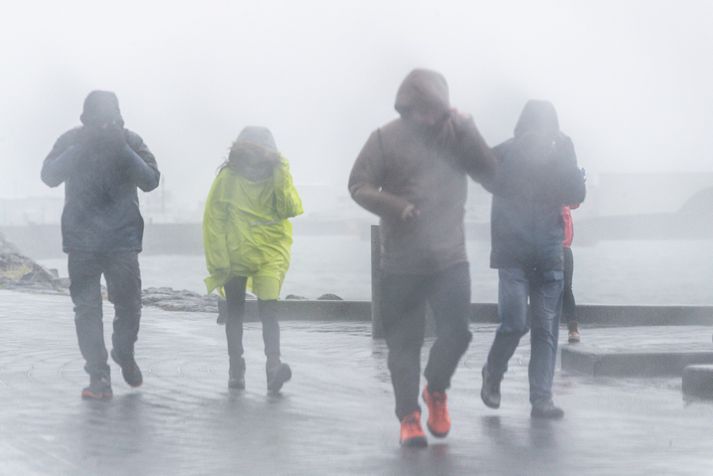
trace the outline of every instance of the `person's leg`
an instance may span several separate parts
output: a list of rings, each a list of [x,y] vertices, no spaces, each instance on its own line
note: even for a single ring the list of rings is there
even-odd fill
[[[573,270],[573,256],[571,248],[565,246],[563,250],[564,262],[564,291],[563,298],[562,317],[565,322],[570,322],[571,320],[575,320],[575,301],[572,288]]]
[[[96,392],[89,391],[86,396],[91,397],[90,392],[98,398],[103,398],[105,393],[110,397],[110,369],[107,363],[108,357],[104,340],[102,316],[101,278],[102,270],[102,260],[93,253],[70,252],[68,256],[68,269],[70,280],[70,294],[74,305],[76,330],[80,351],[85,360],[85,369],[91,379],[90,389],[97,384],[103,381],[106,388],[96,390]]]
[[[500,324],[496,332],[495,338],[488,355],[486,366],[487,371],[496,381],[501,379],[507,370],[509,361],[517,347],[522,336],[528,332],[527,316],[529,287],[528,277],[523,269],[516,268],[499,269],[498,312]]]
[[[568,325],[569,336],[568,337],[570,342],[579,342],[580,338],[576,313],[576,304],[572,286],[573,276],[573,267],[574,267],[572,250],[568,247],[564,247],[564,286],[562,308],[562,318]]]
[[[109,301],[113,303],[115,311],[113,323],[112,346],[112,357],[122,368],[122,372],[126,381],[132,386],[139,386],[142,382],[142,377],[134,358],[134,345],[137,340],[140,324],[142,302],[141,301],[141,278],[137,252],[122,252],[105,255],[106,264],[105,273]]]
[[[232,388],[244,388],[244,379],[245,365],[243,357],[243,322],[245,311],[245,301],[247,277],[234,277],[224,285],[224,290],[226,298],[227,317],[225,325],[228,350],[230,364],[229,375],[229,386]]]
[[[280,349],[280,329],[277,314],[277,309],[279,296],[282,280],[275,276],[276,272],[269,270],[264,270],[265,272],[252,277],[252,288],[258,298],[258,311],[262,326],[262,330],[265,354],[268,360],[279,361],[281,352]]]
[[[559,316],[563,291],[563,271],[541,271],[534,274],[530,287],[531,317],[531,357],[529,367],[530,395],[530,401],[534,405],[540,402],[550,402],[553,396],[551,392],[556,360],[558,342]]]
[[[388,365],[394,390],[396,405],[395,411],[397,418],[401,421],[408,415],[421,410],[418,401],[420,377],[420,354],[424,338],[426,277],[421,276],[399,275],[385,275],[382,280],[382,297],[381,310],[383,326],[388,350]]]
[[[279,270],[267,268],[252,277],[252,287],[258,298],[258,311],[262,326],[262,331],[264,346],[264,351],[267,359],[265,368],[266,372],[267,386],[269,393],[276,393],[280,391],[284,383],[290,380],[293,374],[289,365],[281,361],[280,336],[280,330],[278,318],[278,301],[282,280]]]
[[[266,300],[258,299],[258,311],[262,326],[262,331],[264,346],[264,351],[268,361],[271,360],[279,361],[281,353],[280,350],[280,329],[277,314],[277,308],[278,302],[276,299]]]
[[[454,373],[460,359],[467,349],[472,337],[469,327],[471,293],[469,267],[468,263],[463,263],[452,267],[433,277],[426,292],[435,320],[437,337],[430,351],[428,362],[424,372],[428,385],[429,390],[433,392],[444,392],[450,385],[451,378]]]
[[[429,282],[427,298],[434,315],[437,337],[430,351],[429,358],[424,374],[428,383],[422,394],[429,411],[427,425],[431,433],[437,437],[444,437],[449,433],[451,426],[451,419],[448,411],[446,389],[450,387],[451,378],[454,373],[460,359],[467,349],[472,337],[469,328],[470,306],[470,277],[468,263],[462,263],[433,276]]]

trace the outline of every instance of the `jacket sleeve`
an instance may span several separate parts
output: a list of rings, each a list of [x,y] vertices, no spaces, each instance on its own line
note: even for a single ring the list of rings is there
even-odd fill
[[[487,191],[493,194],[502,195],[507,194],[507,183],[508,173],[504,170],[506,165],[504,159],[507,142],[490,149],[493,162],[492,163],[492,168],[488,173],[481,176],[480,182]]]
[[[353,199],[361,206],[367,210],[383,218],[388,217],[399,217],[403,211],[409,204],[407,200],[382,190],[385,174],[385,161],[381,143],[381,132],[377,130],[371,134],[356,160],[349,178],[348,189]]]
[[[472,117],[464,118],[455,118],[458,148],[457,153],[465,170],[472,179],[483,184],[491,182],[495,172],[495,164],[496,160],[492,150],[484,140],[476,126]]]
[[[276,169],[273,177],[274,181],[275,199],[275,210],[278,217],[284,219],[294,217],[304,213],[301,200],[297,190],[294,185],[292,177],[289,168],[289,164],[286,159],[280,157],[280,162]]]
[[[570,138],[565,136],[559,139],[558,151],[552,172],[549,176],[549,183],[544,187],[553,195],[552,199],[563,205],[583,203],[586,193],[584,178],[578,166],[573,143]]]
[[[128,131],[127,134],[127,144],[123,151],[129,163],[132,178],[136,184],[142,191],[147,192],[155,189],[159,184],[160,175],[155,158],[142,139],[138,134]]]
[[[41,178],[44,183],[51,187],[57,187],[70,177],[77,164],[80,159],[81,153],[81,147],[76,140],[76,131],[69,131],[58,138],[49,154],[44,160],[41,172]]]
[[[216,288],[222,286],[228,278],[230,273],[230,261],[227,243],[228,203],[222,199],[222,178],[220,174],[214,181],[206,201],[203,222],[203,238],[206,263],[210,277],[206,279],[209,294]]]

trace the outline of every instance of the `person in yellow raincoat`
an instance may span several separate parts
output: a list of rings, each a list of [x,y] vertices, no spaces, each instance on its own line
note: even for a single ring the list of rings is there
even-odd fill
[[[301,201],[292,179],[287,160],[279,153],[272,135],[268,128],[251,126],[243,129],[231,147],[228,158],[221,168],[210,190],[205,207],[203,226],[204,249],[209,276],[205,280],[208,293],[217,290],[225,295],[227,302],[226,332],[230,364],[228,384],[230,388],[245,389],[245,365],[242,342],[246,287],[249,283],[258,298],[258,310],[262,325],[266,362],[267,387],[269,392],[276,393],[291,376],[291,368],[280,360],[280,331],[276,310],[276,306],[282,284],[290,263],[290,253],[292,242],[292,227],[288,219],[303,213]]]

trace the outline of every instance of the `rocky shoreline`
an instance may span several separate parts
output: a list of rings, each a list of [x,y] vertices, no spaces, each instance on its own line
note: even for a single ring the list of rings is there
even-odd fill
[[[59,277],[56,271],[47,269],[43,267],[30,258],[22,254],[16,246],[9,242],[0,233],[0,289],[4,289],[37,294],[54,294],[69,295],[69,279],[65,277]],[[142,302],[144,306],[154,307],[169,311],[219,313],[221,299],[216,295],[203,295],[189,290],[178,290],[168,287],[149,287],[142,290]],[[317,300],[343,300],[338,296],[332,294],[323,294]],[[307,300],[302,296],[288,295],[285,300]],[[248,293],[247,299],[253,301],[256,297]],[[103,293],[106,298],[106,292],[103,288]]]

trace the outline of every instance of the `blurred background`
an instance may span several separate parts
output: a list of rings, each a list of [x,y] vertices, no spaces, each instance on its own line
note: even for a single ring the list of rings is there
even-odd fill
[[[30,256],[66,275],[58,225],[63,203],[63,188],[49,189],[38,179],[42,161],[61,132],[78,125],[83,98],[94,88],[116,91],[127,126],[140,134],[156,156],[163,175],[160,189],[140,197],[147,226],[143,258],[144,286],[167,286],[202,291],[205,271],[199,234],[204,198],[229,145],[245,124],[270,126],[283,154],[288,158],[305,206],[305,215],[295,219],[294,260],[283,291],[312,298],[329,291],[348,299],[370,299],[369,225],[377,221],[349,199],[345,184],[353,161],[371,131],[395,117],[394,96],[401,79],[415,66],[440,70],[450,82],[452,105],[472,115],[490,145],[509,139],[521,108],[528,98],[549,99],[558,109],[562,129],[573,138],[581,168],[587,169],[589,198],[575,213],[575,292],[581,303],[713,304],[713,49],[713,3],[706,1],[398,1],[290,1],[114,2],[69,0],[61,2],[20,1],[5,7],[0,22],[0,52],[4,66],[0,86],[0,231]],[[478,184],[472,184],[466,214],[475,301],[495,301],[496,276],[488,267],[490,198]]]

